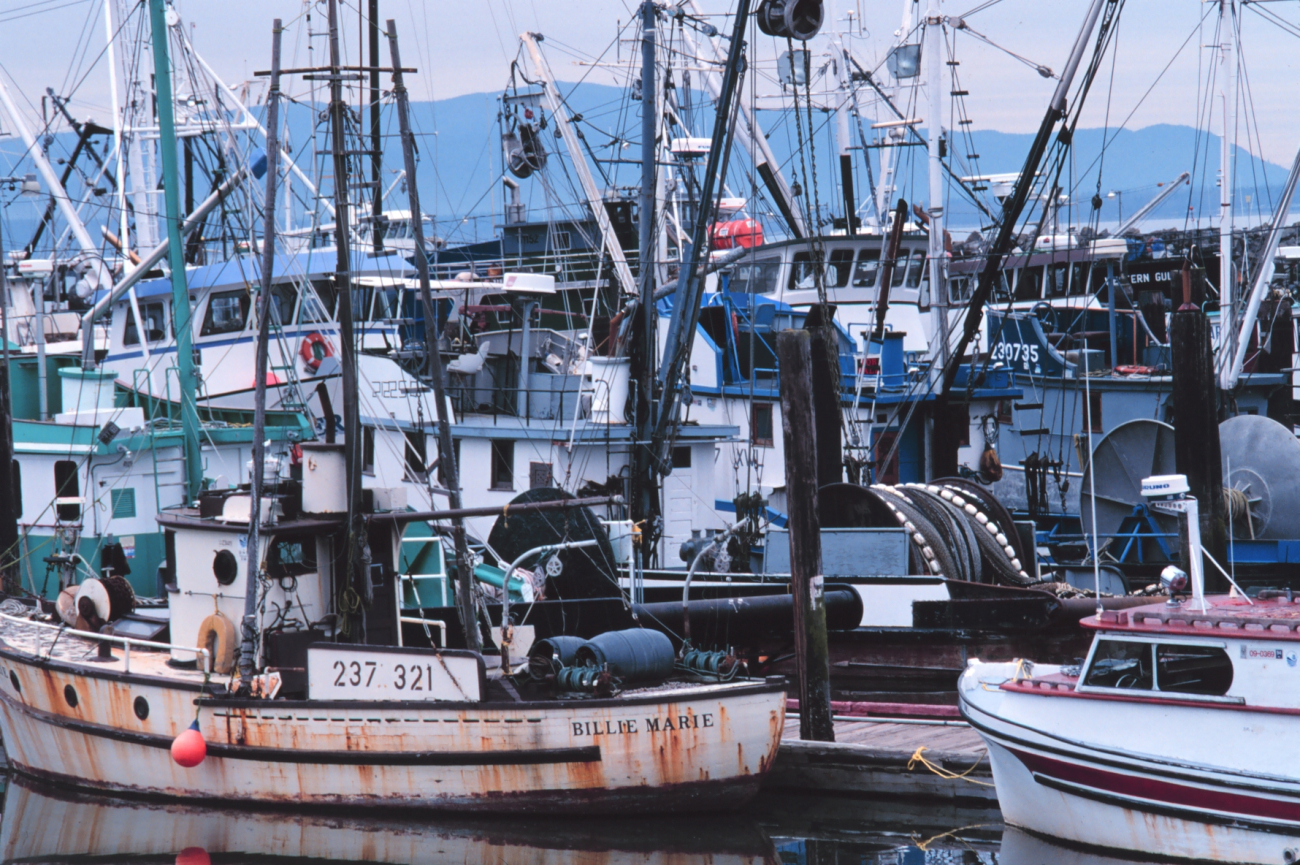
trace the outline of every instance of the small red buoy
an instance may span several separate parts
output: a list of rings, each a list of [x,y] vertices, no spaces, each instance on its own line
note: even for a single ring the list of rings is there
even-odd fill
[[[200,847],[188,847],[176,854],[175,865],[211,865],[211,857],[205,849]]]
[[[185,768],[191,768],[200,764],[206,758],[206,745],[196,721],[173,741],[171,748],[171,756],[176,763]]]

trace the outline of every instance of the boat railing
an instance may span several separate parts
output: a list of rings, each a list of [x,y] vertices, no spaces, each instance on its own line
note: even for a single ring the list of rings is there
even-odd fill
[[[16,616],[0,612],[0,619],[18,624],[31,626],[56,632],[55,640],[50,643],[51,652],[59,636],[68,635],[81,637],[104,644],[115,644],[124,646],[123,660],[125,673],[130,673],[130,652],[133,645],[159,651],[190,653],[203,658],[203,670],[206,676],[212,674],[212,653],[209,649],[139,639],[117,635],[97,633]],[[41,648],[38,636],[35,655],[39,656]]]
[[[551,421],[570,419],[573,412],[573,400],[579,400],[579,413],[585,417],[590,411],[583,398],[592,396],[591,388],[579,382],[571,387],[567,386],[560,389],[548,388],[522,388],[495,384],[489,387],[480,387],[472,385],[447,387],[447,394],[457,414],[491,416],[494,426],[501,417]],[[581,376],[554,376],[577,379]]]

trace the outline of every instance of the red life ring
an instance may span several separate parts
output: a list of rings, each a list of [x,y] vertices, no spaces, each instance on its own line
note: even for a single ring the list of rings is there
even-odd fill
[[[309,370],[314,373],[318,370],[324,358],[333,356],[333,349],[323,335],[318,332],[313,332],[304,338],[300,348],[300,354]],[[316,352],[316,346],[320,346],[320,354]]]

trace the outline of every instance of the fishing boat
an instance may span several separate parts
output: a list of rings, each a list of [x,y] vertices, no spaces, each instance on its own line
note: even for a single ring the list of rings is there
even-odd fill
[[[464,541],[456,543],[464,649],[446,648],[447,623],[401,615],[401,543],[406,522],[450,517],[457,535],[464,532],[456,465],[444,465],[452,511],[414,515],[391,489],[363,497],[357,347],[349,304],[341,304],[340,325],[344,442],[302,442],[301,482],[286,477],[265,444],[274,230],[268,218],[256,353],[251,481],[235,489],[210,489],[157,516],[168,538],[167,640],[139,638],[125,622],[133,603],[113,579],[86,579],[62,600],[75,628],[58,619],[60,605],[9,597],[0,616],[0,648],[9,688],[0,698],[0,727],[13,768],[29,776],[102,790],[195,800],[496,811],[547,811],[580,805],[594,812],[732,809],[752,797],[775,756],[784,721],[785,682],[743,678],[737,665],[691,666],[662,634],[638,628],[532,647],[526,673],[511,665],[509,628],[489,661],[483,652]],[[184,457],[188,476],[199,469],[189,339],[178,340]],[[160,85],[159,113],[169,214],[176,214],[174,132],[170,94]],[[169,219],[174,330],[184,335],[186,287],[178,220]],[[414,162],[395,34],[390,23],[390,45],[408,168],[414,186]],[[452,452],[441,368],[434,363],[434,390],[442,453]],[[164,3],[149,5],[160,80],[167,71]],[[349,297],[347,232],[336,233],[340,295]],[[331,1],[331,70],[338,92],[337,5]],[[423,629],[429,648],[403,645],[404,618]],[[338,212],[347,214],[346,166],[336,169]],[[279,96],[279,21],[274,28],[272,93]],[[276,201],[275,146],[271,146],[266,201]],[[423,267],[420,286],[428,309],[428,270]],[[342,102],[337,97],[331,122],[340,128]]]
[[[1295,643],[1300,610],[1290,590],[1205,597],[1199,556],[1192,556],[1190,575],[1171,565],[1161,577],[1170,599],[1121,611],[1103,611],[1081,622],[1094,636],[1088,655],[1077,665],[972,662],[959,683],[961,712],[987,741],[1001,809],[1008,824],[1072,843],[1183,859],[1258,863],[1295,862],[1300,848],[1300,780],[1287,758],[1299,704],[1290,685],[1296,666]],[[1199,549],[1196,500],[1186,496],[1186,478],[1175,475],[1146,478],[1143,490],[1157,509],[1178,515],[1185,545]]]

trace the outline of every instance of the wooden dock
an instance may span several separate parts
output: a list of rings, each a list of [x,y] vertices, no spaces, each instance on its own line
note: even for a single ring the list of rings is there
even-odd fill
[[[827,793],[846,793],[894,796],[996,806],[996,795],[983,739],[963,722],[901,722],[897,720],[835,718],[835,743],[800,741],[798,716],[788,715],[780,750],[765,789]]]

